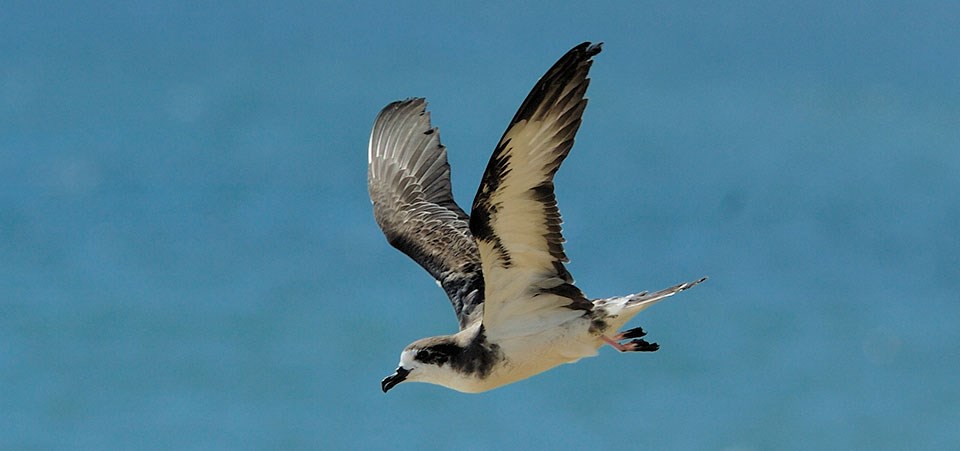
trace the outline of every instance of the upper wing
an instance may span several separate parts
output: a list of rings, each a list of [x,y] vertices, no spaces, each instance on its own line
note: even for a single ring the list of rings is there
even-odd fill
[[[600,44],[592,45],[588,42],[579,45],[568,52],[540,79],[521,106],[497,146],[488,164],[472,207],[470,228],[477,241],[486,282],[483,323],[488,330],[510,318],[525,315],[536,315],[542,320],[560,307],[572,309],[590,309],[592,305],[575,286],[563,263],[568,261],[562,246],[561,220],[554,193],[553,176],[572,147],[587,101],[584,97],[589,81],[587,77],[593,56],[601,52]]]
[[[377,117],[370,138],[368,160],[368,189],[374,208],[375,218],[390,244],[408,255],[431,274],[442,286],[451,300],[462,329],[483,310],[475,309],[483,303],[483,281],[478,250],[468,226],[468,217],[454,201],[451,190],[449,165],[447,161],[445,147],[441,144],[438,130],[431,126],[425,99],[410,99],[392,103],[385,107]]]

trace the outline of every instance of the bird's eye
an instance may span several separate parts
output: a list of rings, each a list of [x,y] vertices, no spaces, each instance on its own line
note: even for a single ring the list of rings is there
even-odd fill
[[[420,361],[425,362],[428,360],[430,355],[428,351],[424,350],[421,350],[416,353],[415,358],[415,359]]]

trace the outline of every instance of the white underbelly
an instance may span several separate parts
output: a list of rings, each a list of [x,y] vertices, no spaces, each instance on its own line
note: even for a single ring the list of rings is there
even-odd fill
[[[507,360],[490,376],[491,382],[498,382],[497,386],[522,380],[553,368],[562,364],[576,362],[582,358],[595,356],[602,342],[599,338],[589,333],[586,327],[572,327],[559,334],[546,334],[523,337],[519,337],[501,342],[501,349]]]

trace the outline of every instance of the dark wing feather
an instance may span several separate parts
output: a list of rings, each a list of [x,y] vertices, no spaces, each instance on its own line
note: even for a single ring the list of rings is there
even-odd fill
[[[472,206],[470,228],[477,241],[484,273],[486,278],[484,324],[486,328],[514,317],[561,307],[569,309],[590,309],[592,305],[573,284],[573,280],[563,263],[568,261],[562,245],[561,219],[554,194],[553,176],[572,147],[587,101],[584,96],[589,83],[587,76],[592,63],[592,57],[600,52],[600,45],[584,43],[571,50],[555,63],[537,83],[517,112],[492,155]]]
[[[481,314],[482,309],[476,309],[483,303],[483,281],[478,250],[468,225],[468,217],[453,199],[445,147],[441,144],[438,129],[431,126],[425,99],[410,99],[392,103],[384,108],[376,119],[370,139],[368,159],[368,189],[374,208],[374,215],[389,243],[410,257],[426,270],[439,282],[450,298],[462,329]]]

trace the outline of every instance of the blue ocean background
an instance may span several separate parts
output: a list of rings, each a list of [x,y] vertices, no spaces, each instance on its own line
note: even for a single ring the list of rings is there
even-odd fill
[[[0,8],[0,449],[960,449],[960,6],[954,2],[482,2],[355,2],[11,2]],[[384,396],[378,381],[394,369],[401,349],[416,338],[456,331],[456,322],[444,295],[425,272],[387,244],[373,220],[365,184],[367,138],[375,115],[389,101],[423,95],[450,153],[455,198],[468,209],[487,159],[510,118],[538,77],[570,47],[587,40],[606,42],[593,67],[588,106],[576,145],[556,179],[572,273],[588,296],[601,297],[657,289],[708,275],[708,282],[644,312],[636,320],[662,348],[653,354],[621,355],[606,347],[600,355],[488,393],[471,396],[424,384],[403,384]]]

